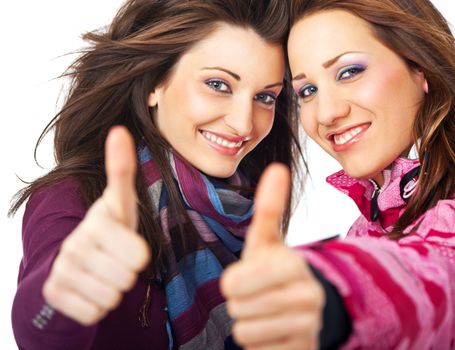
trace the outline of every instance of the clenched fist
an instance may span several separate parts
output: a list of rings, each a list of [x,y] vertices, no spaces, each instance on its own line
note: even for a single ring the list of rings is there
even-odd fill
[[[69,317],[85,325],[90,325],[99,321],[111,310],[116,308],[122,299],[123,293],[133,287],[137,279],[138,274],[146,265],[150,258],[149,249],[144,239],[136,232],[138,219],[135,187],[136,167],[136,156],[133,138],[124,127],[114,127],[110,132],[106,141],[105,150],[107,185],[102,195],[91,207],[83,220],[64,241],[51,269],[50,274],[43,287],[43,293],[46,300],[52,307]]]

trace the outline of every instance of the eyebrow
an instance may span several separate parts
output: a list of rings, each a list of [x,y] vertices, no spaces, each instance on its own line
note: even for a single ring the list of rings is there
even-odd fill
[[[281,86],[284,84],[281,82],[276,82],[278,83],[271,84],[264,87],[265,89],[269,89],[277,86]]]
[[[294,76],[292,80],[294,81],[295,80],[300,80],[306,78],[306,75],[303,73],[299,74],[295,76]]]
[[[334,64],[343,56],[347,54],[355,53],[359,53],[359,51],[346,51],[327,61],[322,64],[322,67],[327,69],[328,68]],[[302,73],[297,75],[291,80],[298,80],[306,78],[306,74]]]
[[[322,64],[322,65],[324,68],[328,68],[334,64],[343,56],[349,53],[354,53],[351,51],[347,51],[349,52],[344,52],[329,60]]]
[[[238,81],[241,81],[241,77],[237,74],[229,70],[222,67],[216,66],[214,67],[204,67],[200,70],[220,70],[230,75],[235,79]],[[283,82],[279,82],[271,84],[265,86],[264,88],[268,89],[271,88],[278,86],[282,86],[283,84]]]
[[[213,67],[203,67],[202,70],[220,70],[230,75],[235,79],[238,81],[242,80],[241,79],[239,75],[231,71],[221,67],[217,66]]]

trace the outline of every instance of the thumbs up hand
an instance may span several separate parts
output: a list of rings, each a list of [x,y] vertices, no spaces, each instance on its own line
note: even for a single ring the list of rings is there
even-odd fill
[[[110,132],[106,141],[105,150],[107,185],[102,196],[91,206],[84,219],[64,241],[54,262],[48,278],[43,287],[43,294],[47,302],[57,310],[69,317],[85,325],[90,325],[99,321],[111,310],[117,307],[121,300],[124,292],[132,288],[140,271],[146,266],[150,258],[147,243],[136,231],[138,221],[135,185],[136,169],[136,155],[133,138],[124,127],[114,127]]]
[[[240,261],[228,266],[221,279],[221,289],[227,300],[228,312],[235,321],[233,328],[233,334],[237,342],[246,349],[276,350],[297,349],[317,349],[319,332],[321,327],[324,298],[323,288],[313,275],[303,258],[285,246],[280,231],[281,219],[290,191],[290,177],[288,169],[284,166],[275,164],[266,169],[259,184],[256,194],[253,220],[247,234],[244,250]]]

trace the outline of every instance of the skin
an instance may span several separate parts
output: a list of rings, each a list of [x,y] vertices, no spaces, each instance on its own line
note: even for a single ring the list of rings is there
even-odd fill
[[[412,146],[412,126],[426,88],[426,83],[422,73],[409,68],[400,57],[377,40],[367,22],[345,11],[325,11],[313,14],[298,21],[291,29],[288,45],[289,60],[294,79],[293,86],[300,98],[301,121],[307,134],[340,163],[349,175],[359,178],[373,178],[380,184],[384,183],[381,171]],[[228,301],[228,311],[235,320],[233,331],[236,340],[247,349],[317,349],[324,301],[324,293],[321,285],[313,276],[304,260],[284,245],[280,237],[280,218],[285,206],[282,188],[290,182],[284,171],[276,168],[265,172],[255,199],[255,215],[247,236],[246,246],[240,261],[232,265],[225,271],[221,283],[222,290]],[[356,136],[348,134],[356,128],[359,132]],[[334,145],[334,134],[341,145]]]
[[[221,24],[216,31],[186,53],[175,66],[173,74],[167,82],[150,93],[148,103],[156,109],[155,116],[159,129],[170,144],[185,158],[202,171],[212,176],[225,177],[232,175],[242,158],[249,152],[269,133],[273,123],[275,108],[275,98],[281,90],[284,73],[284,63],[283,48],[268,44],[252,31]],[[134,286],[139,272],[146,266],[150,259],[150,253],[146,242],[137,232],[137,196],[135,190],[135,176],[137,169],[134,140],[122,126],[111,129],[105,145],[107,186],[103,194],[91,207],[82,221],[63,243],[43,288],[43,294],[47,302],[57,310],[84,325],[90,325],[98,322],[119,305],[125,292]],[[226,138],[242,138],[241,146],[232,154],[222,145],[211,145],[199,131],[202,130],[219,134]],[[204,67],[219,67],[209,69]]]
[[[154,90],[149,97],[149,105],[155,108],[155,120],[162,134],[177,152],[194,166],[209,175],[224,178],[232,175],[245,155],[249,153],[271,130],[275,112],[275,101],[281,90],[285,66],[285,61],[282,47],[268,43],[252,30],[225,24],[221,24],[215,31],[184,54],[174,68],[173,73],[166,83]],[[203,131],[219,136],[221,140],[240,145],[230,149],[214,143],[202,135]]]
[[[303,127],[307,134],[328,153],[337,160],[348,174],[356,178],[373,178],[379,185],[383,185],[382,171],[401,155],[406,155],[413,143],[412,129],[416,114],[424,97],[425,79],[422,72],[416,69],[412,69],[393,51],[380,42],[374,34],[368,22],[346,11],[338,10],[329,10],[310,15],[299,21],[292,27],[288,42],[289,58],[293,79],[293,86],[300,99],[300,116]],[[336,139],[340,143],[347,141],[344,145],[335,145]],[[355,131],[361,131],[349,141]]]
[[[131,136],[124,127],[114,127],[106,140],[106,163],[107,185],[101,197],[91,206],[84,219],[63,243],[53,265],[48,278],[43,287],[43,294],[47,302],[62,313],[84,325],[90,325],[96,323],[119,304],[125,291],[129,290],[136,282],[139,271],[145,267],[151,257],[145,240],[136,233],[137,221],[137,210],[135,186],[136,160],[134,142]]]
[[[290,184],[289,170],[281,165],[275,164],[268,167],[261,178],[255,197],[255,210],[252,223],[249,228],[244,249],[240,261],[229,266],[222,275],[221,284],[222,291],[227,300],[228,313],[235,319],[233,334],[237,342],[248,350],[263,350],[318,349],[318,336],[321,325],[322,309],[325,301],[322,287],[312,274],[303,258],[284,245],[280,229],[281,218],[289,194]]]

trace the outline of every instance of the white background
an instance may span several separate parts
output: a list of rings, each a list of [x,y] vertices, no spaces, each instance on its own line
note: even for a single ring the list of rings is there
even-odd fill
[[[38,159],[45,169],[40,169],[35,163],[33,157],[34,145],[41,131],[57,110],[57,102],[63,82],[55,79],[70,64],[75,56],[62,56],[81,47],[80,34],[100,27],[108,23],[122,2],[121,0],[97,0],[59,1],[47,0],[29,1],[1,1],[0,8],[1,53],[0,58],[0,110],[2,123],[0,141],[1,168],[0,193],[0,349],[17,349],[12,334],[10,318],[11,304],[15,293],[17,272],[21,256],[21,223],[22,209],[12,220],[6,217],[11,196],[23,186],[16,175],[26,180],[32,180],[53,166],[51,137],[47,137],[45,143],[39,148]],[[357,215],[357,210],[350,201],[325,184],[324,177],[338,169],[338,165],[309,142],[307,149],[313,180],[307,183],[306,192],[292,220],[288,240],[290,244],[302,243],[338,233],[344,233]],[[451,23],[455,23],[455,10],[452,0],[433,0],[436,5]]]

